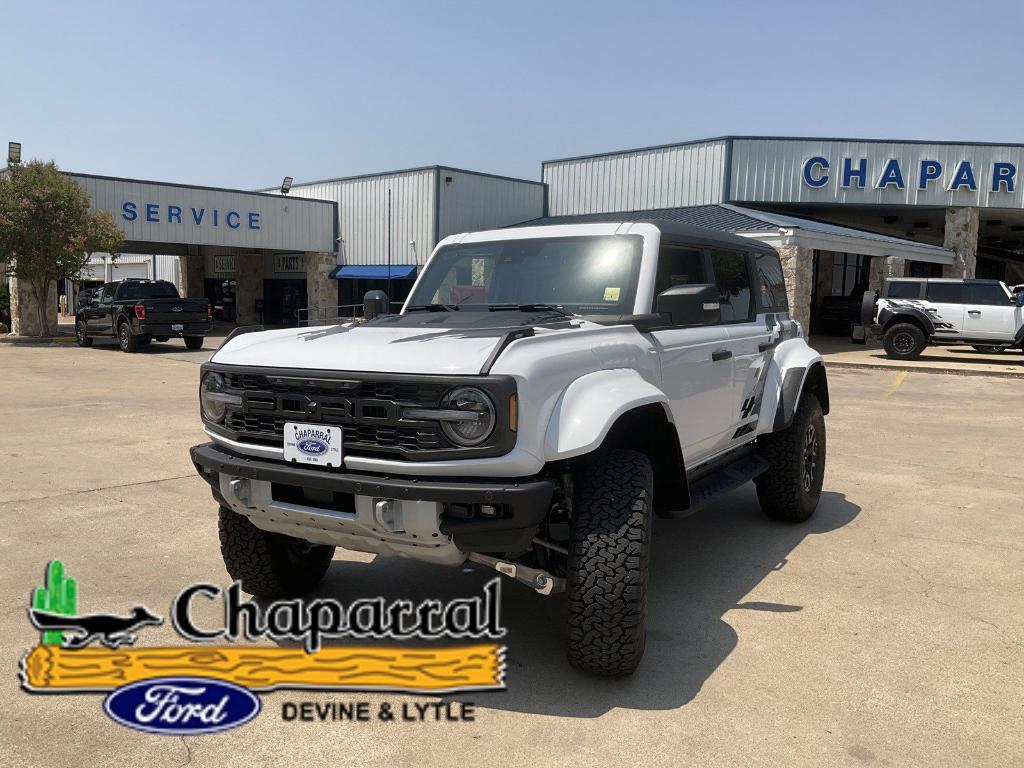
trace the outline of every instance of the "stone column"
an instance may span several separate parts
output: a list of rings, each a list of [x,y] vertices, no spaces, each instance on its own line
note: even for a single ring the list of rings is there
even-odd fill
[[[264,257],[262,253],[256,254],[239,253],[236,257],[236,277],[237,281],[236,300],[237,323],[241,325],[250,325],[259,323],[259,316],[255,310],[255,301],[263,298]]]
[[[319,252],[305,254],[305,267],[307,283],[307,300],[310,322],[315,324],[318,319],[334,319],[336,315],[338,302],[337,282],[329,277],[337,262],[336,254],[332,253]]]
[[[875,290],[879,289],[883,280],[896,277],[904,277],[906,269],[906,259],[891,257],[872,257],[869,268],[869,290]]]
[[[185,256],[179,256],[180,290],[183,296],[187,298],[200,298],[204,296],[204,280],[205,276],[204,263],[204,258],[197,254]]]
[[[813,287],[814,250],[800,246],[791,245],[778,247],[783,273],[785,279],[790,315],[802,325],[805,334],[808,333],[810,323],[812,291]]]
[[[58,330],[57,303],[57,286],[55,281],[51,283],[48,290],[43,321],[40,321],[38,303],[28,283],[11,276],[9,280],[10,300],[11,332],[17,335],[34,337],[54,335]]]
[[[979,208],[965,207],[963,208],[947,208],[945,214],[944,247],[953,251],[956,255],[955,264],[943,266],[943,277],[952,278],[974,278],[976,270],[979,223]]]

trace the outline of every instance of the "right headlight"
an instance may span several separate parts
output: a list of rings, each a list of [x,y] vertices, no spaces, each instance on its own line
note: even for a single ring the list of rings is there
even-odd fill
[[[476,446],[484,442],[493,432],[496,421],[495,408],[491,399],[485,392],[475,387],[459,387],[448,392],[443,399],[441,405],[442,410],[453,412],[446,418],[442,418],[440,423],[443,431],[448,438],[458,445],[466,447]],[[456,413],[464,415],[458,417]]]
[[[215,423],[222,423],[226,416],[228,402],[231,397],[227,395],[223,376],[215,372],[207,372],[201,380],[200,393],[200,403],[202,416],[205,420]]]

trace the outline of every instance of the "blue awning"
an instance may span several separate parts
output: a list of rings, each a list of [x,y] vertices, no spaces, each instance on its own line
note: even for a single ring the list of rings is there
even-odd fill
[[[338,266],[331,272],[330,277],[337,279],[353,279],[376,280],[398,279],[411,279],[415,277],[417,267],[413,265],[394,265],[390,267],[383,265],[348,265],[346,266]]]

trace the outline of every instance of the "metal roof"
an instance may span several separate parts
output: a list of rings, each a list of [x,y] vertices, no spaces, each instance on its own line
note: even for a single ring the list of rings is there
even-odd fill
[[[716,204],[690,207],[547,217],[526,222],[515,226],[531,226],[602,222],[624,222],[658,220],[669,221],[773,241],[778,240],[779,245],[793,244],[822,249],[882,256],[894,256],[935,263],[953,263],[954,254],[945,248],[863,230],[782,214],[765,212],[729,204]]]

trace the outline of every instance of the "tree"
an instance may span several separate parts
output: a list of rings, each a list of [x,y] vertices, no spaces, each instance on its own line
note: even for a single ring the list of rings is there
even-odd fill
[[[47,306],[50,285],[61,279],[76,279],[93,252],[102,251],[117,254],[124,238],[109,213],[91,211],[87,194],[71,179],[61,173],[53,162],[32,161],[24,165],[13,165],[0,179],[0,260],[10,274],[27,284],[37,304],[41,334],[46,334],[48,327],[47,316],[55,308]]]

